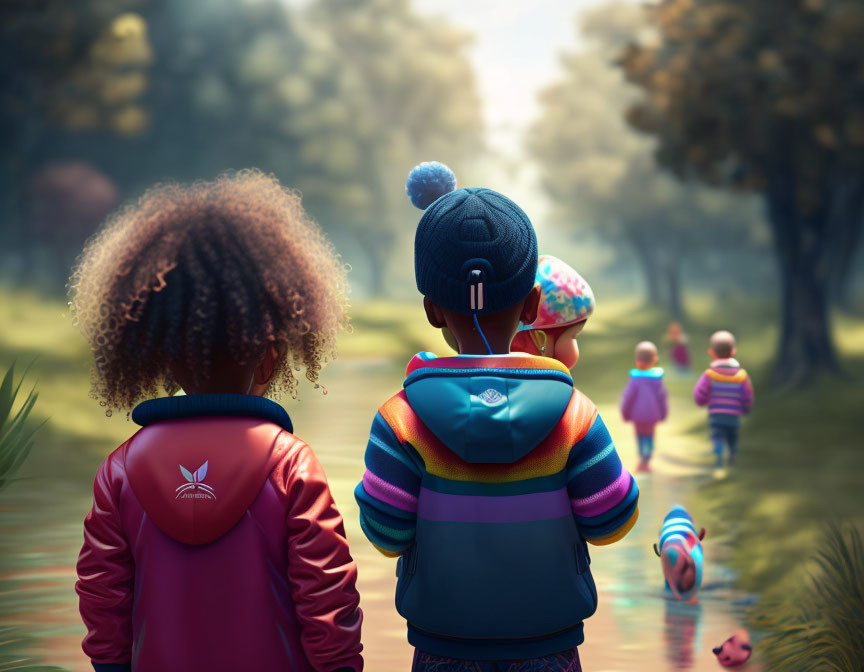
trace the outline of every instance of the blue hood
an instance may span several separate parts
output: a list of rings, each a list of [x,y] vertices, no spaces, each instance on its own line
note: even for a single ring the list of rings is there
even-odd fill
[[[404,383],[408,401],[419,418],[447,447],[469,463],[512,463],[525,456],[546,438],[562,417],[572,397],[573,387],[572,377],[558,368],[521,368],[524,357],[512,358],[513,368],[483,366],[483,357],[460,358],[460,367],[437,366],[433,363],[410,373]],[[478,367],[465,366],[466,360],[477,360]]]

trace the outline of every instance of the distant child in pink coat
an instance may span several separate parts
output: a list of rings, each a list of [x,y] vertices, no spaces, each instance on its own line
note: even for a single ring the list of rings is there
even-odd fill
[[[688,345],[688,336],[683,331],[679,322],[673,322],[669,324],[664,340],[670,345],[670,356],[679,373],[685,374],[690,371],[690,355]]]
[[[621,405],[622,418],[626,421],[632,421],[635,427],[640,460],[637,471],[642,472],[650,472],[649,462],[653,453],[655,425],[666,418],[668,414],[668,394],[663,382],[664,370],[658,366],[658,352],[654,342],[644,341],[635,346],[635,368],[630,371],[630,378],[622,396]]]

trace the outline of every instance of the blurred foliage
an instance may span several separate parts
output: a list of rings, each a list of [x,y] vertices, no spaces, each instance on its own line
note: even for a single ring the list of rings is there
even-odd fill
[[[649,10],[657,35],[633,43],[621,60],[628,78],[644,90],[644,98],[631,108],[628,119],[634,126],[657,137],[659,162],[681,177],[693,176],[711,184],[758,191],[764,194],[784,286],[783,323],[778,378],[800,383],[817,370],[835,370],[836,362],[827,311],[831,275],[847,275],[864,223],[864,58],[860,37],[864,26],[864,5],[858,0],[663,0]]]
[[[296,180],[302,191],[321,206],[326,218],[345,221],[354,226],[358,241],[372,262],[374,292],[381,292],[392,241],[399,231],[411,231],[419,215],[396,185],[403,184],[411,168],[421,161],[436,159],[448,163],[460,176],[482,149],[482,116],[473,71],[466,53],[470,41],[467,35],[438,20],[427,19],[414,12],[410,0],[318,0],[311,5],[300,29],[309,50],[310,65],[339,73],[337,89],[298,103],[292,97],[293,129],[300,140],[300,156],[308,170]]]
[[[644,273],[649,301],[663,304],[677,318],[682,312],[680,268],[685,257],[692,261],[709,253],[736,253],[743,247],[758,247],[765,236],[757,200],[682,182],[658,170],[652,155],[657,142],[628,128],[623,112],[635,101],[638,92],[612,63],[623,47],[648,28],[640,7],[614,2],[593,9],[582,16],[581,30],[586,46],[577,53],[562,55],[563,79],[540,93],[541,114],[530,130],[529,147],[540,164],[543,185],[560,209],[557,218],[584,236],[596,233],[607,241],[630,248]]]
[[[829,527],[821,539],[815,561],[819,572],[781,601],[762,606],[758,623],[770,633],[759,645],[761,657],[777,672],[811,672],[850,671],[864,669],[864,546],[860,530],[853,526],[842,527],[835,524]]]
[[[467,54],[468,36],[440,21],[415,13],[409,0],[315,0],[294,10],[280,0],[201,0],[179,3],[168,0],[83,0],[73,3],[46,1],[0,8],[2,50],[0,108],[6,124],[0,131],[6,141],[0,177],[0,218],[16,231],[19,245],[52,245],[43,225],[23,225],[41,196],[24,188],[45,165],[69,156],[110,177],[124,198],[140,192],[155,181],[210,178],[221,171],[255,166],[302,190],[307,208],[330,232],[345,231],[369,259],[376,291],[381,288],[392,244],[418,218],[399,188],[413,164],[439,158],[461,172],[482,148],[482,120],[473,72]],[[67,240],[57,244],[80,248],[80,240]]]
[[[38,396],[32,388],[15,413],[11,413],[18,400],[23,378],[16,385],[14,381],[14,365],[8,368],[0,385],[0,489],[7,486],[28,455],[33,444],[33,435],[35,431],[25,431],[26,424]]]
[[[61,0],[41,0],[31,3],[4,3],[0,9],[0,114],[15,127],[32,117],[54,122],[71,132],[107,128],[122,135],[135,135],[145,131],[147,119],[139,103],[147,89],[146,68],[152,60],[146,24],[140,15],[128,10],[141,4],[141,0],[84,0],[72,3]],[[3,133],[9,133],[9,126],[4,126]]]

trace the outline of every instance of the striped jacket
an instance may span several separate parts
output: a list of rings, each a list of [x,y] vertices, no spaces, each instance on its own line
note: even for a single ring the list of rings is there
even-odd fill
[[[691,560],[695,574],[695,582],[689,589],[683,590],[680,586],[676,586],[676,595],[680,600],[688,601],[695,597],[698,592],[702,582],[704,558],[701,543],[704,531],[698,532],[689,513],[681,505],[675,505],[664,518],[659,541],[659,554],[662,559],[665,555],[668,561],[664,563],[664,573],[666,577],[666,589],[671,591],[670,579],[676,580],[667,573],[670,566],[678,565],[678,554],[683,553]]]
[[[740,416],[749,413],[753,403],[753,387],[747,373],[734,358],[716,359],[702,375],[695,386],[693,394],[695,402],[700,406],[708,406],[708,414],[722,414]]]
[[[421,650],[448,657],[485,660],[533,658],[573,648],[582,642],[582,621],[596,611],[597,593],[590,571],[586,541],[598,545],[613,543],[630,531],[638,516],[638,487],[622,466],[608,432],[594,405],[576,389],[566,368],[555,360],[527,355],[436,357],[424,352],[410,362],[404,389],[381,406],[374,420],[365,458],[367,470],[356,490],[362,530],[383,554],[398,557],[396,607],[409,623],[409,642]]]

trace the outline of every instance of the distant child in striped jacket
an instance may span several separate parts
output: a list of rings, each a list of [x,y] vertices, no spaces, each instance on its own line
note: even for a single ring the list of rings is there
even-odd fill
[[[426,209],[415,235],[415,272],[429,323],[438,329],[447,326],[457,342],[460,355],[440,358],[422,352],[409,363],[403,389],[379,406],[365,454],[366,472],[355,490],[363,532],[384,555],[397,558],[396,608],[408,623],[408,640],[416,649],[412,672],[494,672],[500,670],[581,671],[577,647],[583,643],[583,622],[596,611],[598,594],[589,565],[588,544],[603,545],[618,541],[632,528],[638,516],[638,486],[623,466],[595,405],[575,388],[567,367],[555,359],[510,351],[519,323],[534,323],[542,290],[534,284],[538,258],[535,232],[526,214],[507,196],[482,188],[423,191],[416,183],[455,187],[455,177],[441,180],[442,164],[422,164],[409,176],[408,191],[417,206]]]
[[[702,375],[695,386],[693,396],[698,406],[708,406],[710,430],[719,469],[723,466],[724,449],[728,446],[730,466],[734,461],[737,451],[741,416],[750,412],[753,402],[753,387],[747,373],[734,357],[736,353],[736,339],[729,331],[717,331],[710,337],[708,352],[713,359],[712,364]]]

